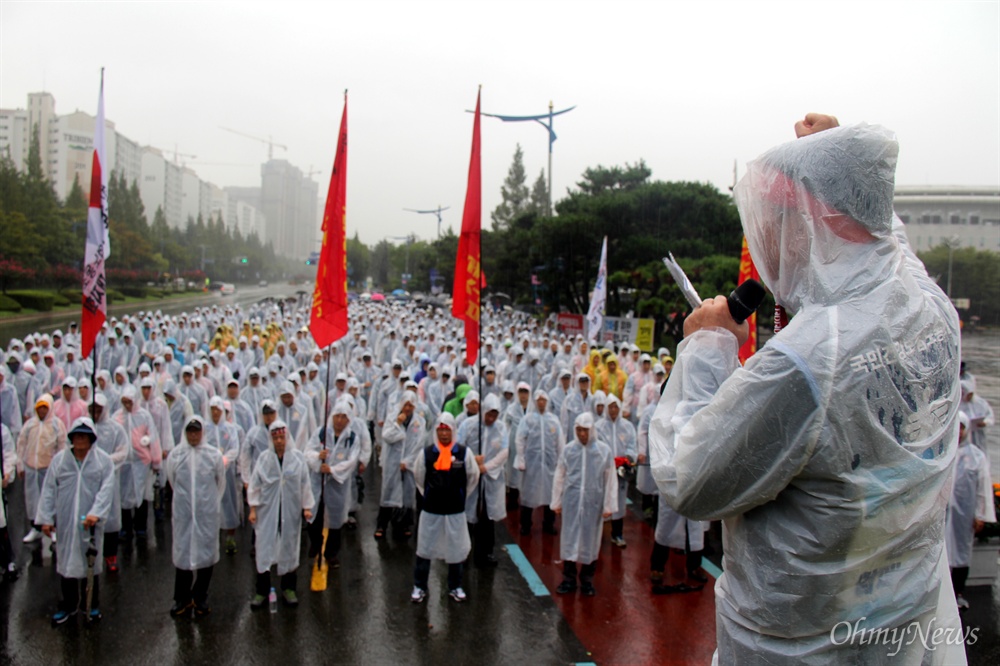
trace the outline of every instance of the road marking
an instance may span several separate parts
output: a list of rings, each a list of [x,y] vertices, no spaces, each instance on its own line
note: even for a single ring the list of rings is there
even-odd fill
[[[708,559],[703,557],[701,564],[702,568],[716,579],[718,579],[723,575],[723,571]]]
[[[548,596],[550,593],[520,548],[515,544],[508,544],[506,548],[509,555],[528,585],[534,595],[539,596]]]

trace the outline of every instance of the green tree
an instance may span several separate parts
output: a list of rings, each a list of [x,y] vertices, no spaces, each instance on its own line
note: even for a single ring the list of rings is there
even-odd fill
[[[23,185],[22,210],[27,223],[40,240],[39,251],[46,264],[65,263],[67,246],[65,237],[69,232],[69,225],[60,214],[60,205],[51,183],[47,178],[44,172],[40,147],[39,130],[36,124],[30,141],[28,160],[22,181]],[[82,259],[83,246],[69,256],[77,256]]]
[[[347,240],[346,248],[349,277],[349,285],[359,288],[363,287],[369,274],[370,266],[370,254],[369,249],[360,241],[357,230],[354,237]]]
[[[960,317],[967,322],[974,316],[980,318],[980,323],[991,326],[1000,325],[1000,255],[990,251],[971,248],[956,248],[951,253],[951,297],[956,298],[968,298],[970,302],[970,310],[959,310]],[[919,254],[930,276],[934,278],[943,289],[947,290],[949,267],[949,247],[945,243]]]
[[[518,143],[513,160],[501,189],[502,201],[491,215],[494,230],[501,230],[507,227],[514,218],[526,211],[530,204],[530,194],[526,184],[526,175],[523,160],[523,151]]]
[[[583,180],[576,184],[582,193],[593,195],[610,190],[626,190],[633,189],[646,183],[652,172],[641,158],[636,164],[632,165],[626,163],[624,167],[614,167],[606,168],[600,165],[594,168],[587,168],[582,175]]]
[[[529,210],[538,215],[544,215],[548,214],[549,198],[549,192],[544,170],[542,169],[531,190]]]
[[[390,262],[392,247],[388,240],[383,239],[377,243],[371,252],[370,274],[376,287],[383,289],[387,288],[389,284]]]

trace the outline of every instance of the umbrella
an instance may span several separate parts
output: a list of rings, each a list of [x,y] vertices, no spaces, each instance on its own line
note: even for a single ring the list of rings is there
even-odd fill
[[[371,296],[371,300],[376,301],[383,301],[385,300],[385,296],[383,294],[379,293],[373,293]]]

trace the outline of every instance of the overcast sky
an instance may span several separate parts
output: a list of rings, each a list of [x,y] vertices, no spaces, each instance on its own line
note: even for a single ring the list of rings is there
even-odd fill
[[[428,240],[436,233],[436,219],[401,210],[445,206],[444,225],[459,230],[466,185],[474,102],[482,83],[482,111],[523,116],[576,105],[577,109],[555,120],[554,191],[558,200],[587,167],[647,160],[655,179],[707,181],[725,189],[731,182],[734,158],[741,166],[771,146],[793,138],[792,122],[808,111],[830,112],[844,124],[865,121],[893,128],[901,143],[897,184],[1000,184],[1000,2],[817,3],[580,1],[390,2],[19,3],[0,2],[0,107],[24,108],[28,92],[47,90],[55,96],[57,113],[96,110],[100,66],[106,67],[106,113],[120,131],[137,142],[197,155],[189,164],[204,179],[219,185],[257,185],[267,146],[219,129],[222,125],[287,145],[274,153],[305,170],[315,169],[325,199],[345,88],[349,89],[348,233],[368,243],[412,232]],[[487,228],[517,142],[523,147],[530,186],[547,162],[547,135],[541,125],[482,119],[483,225]]]

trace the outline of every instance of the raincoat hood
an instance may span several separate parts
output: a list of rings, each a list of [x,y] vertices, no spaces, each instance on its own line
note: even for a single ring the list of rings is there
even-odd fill
[[[752,162],[734,192],[750,252],[765,284],[773,293],[777,302],[793,314],[808,304],[830,305],[867,293],[875,283],[885,280],[893,271],[898,254],[892,233],[894,178],[898,148],[894,133],[880,126],[861,124],[832,129],[779,145]]]

